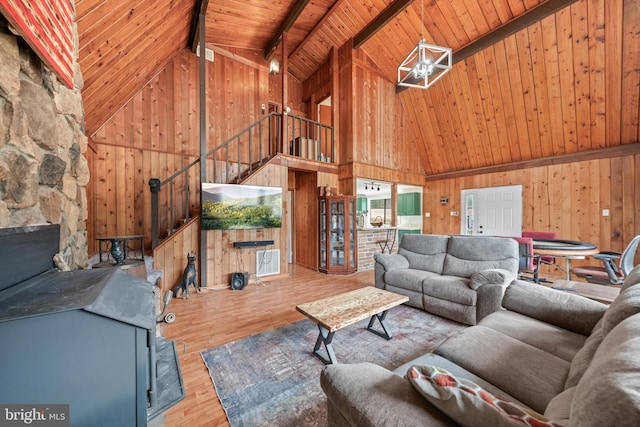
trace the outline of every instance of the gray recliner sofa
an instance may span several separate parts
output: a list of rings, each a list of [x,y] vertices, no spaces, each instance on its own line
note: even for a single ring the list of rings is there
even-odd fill
[[[493,395],[525,409],[539,413],[536,425],[549,421],[562,426],[582,427],[601,426],[634,427],[640,424],[640,265],[624,281],[620,295],[608,306],[577,295],[518,280],[514,281],[506,290],[501,309],[487,316],[476,325],[465,329],[449,338],[434,350],[391,371],[370,363],[329,365],[323,369],[320,381],[328,401],[328,426],[382,427],[387,426],[440,426],[461,425],[507,425],[493,423],[487,419],[496,414],[495,408],[460,404],[460,400],[443,395],[434,399],[406,378],[411,367],[424,365],[446,370],[458,379],[469,380]],[[470,422],[460,421],[465,415]]]
[[[470,325],[474,325],[485,316],[499,309],[505,287],[517,277],[519,260],[518,244],[514,239],[498,237],[480,236],[413,234],[405,234],[401,240],[397,254],[375,254],[375,287],[408,296],[410,300],[407,304],[446,318]]]

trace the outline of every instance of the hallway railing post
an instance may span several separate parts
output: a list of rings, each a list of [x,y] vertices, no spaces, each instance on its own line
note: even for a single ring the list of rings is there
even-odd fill
[[[152,178],[149,180],[149,184],[151,192],[151,198],[152,210],[151,214],[152,241],[152,249],[155,249],[159,243],[159,217],[158,219],[159,211],[159,194],[161,186],[161,181],[156,178]]]

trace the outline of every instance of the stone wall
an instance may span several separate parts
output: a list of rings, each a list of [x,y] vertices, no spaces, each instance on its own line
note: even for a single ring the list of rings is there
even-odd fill
[[[80,90],[83,85],[79,65],[75,64],[75,89],[69,89],[44,65],[30,47],[19,37],[14,35],[9,28],[6,19],[0,14],[0,227],[14,227],[47,223],[61,224],[60,251],[64,259],[72,269],[87,267],[87,243],[86,230],[87,210],[86,187],[89,180],[88,165],[83,153],[87,150],[87,139],[84,133],[84,114]],[[74,27],[74,38],[77,53],[77,31]]]
[[[375,263],[373,256],[377,253],[381,253],[381,246],[376,242],[387,238],[387,228],[381,228],[376,229],[368,228],[358,228],[358,256],[357,271],[364,271],[374,269]],[[398,248],[397,237],[392,253],[397,253]]]

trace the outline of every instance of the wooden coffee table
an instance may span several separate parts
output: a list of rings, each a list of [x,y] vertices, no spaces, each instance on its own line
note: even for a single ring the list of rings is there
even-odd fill
[[[332,340],[336,331],[364,319],[370,318],[367,330],[388,340],[392,339],[392,334],[385,322],[386,315],[389,309],[408,301],[408,297],[370,286],[296,306],[296,309],[316,323],[319,329],[319,335],[315,345],[313,353],[325,364],[332,364],[337,363],[332,344]],[[383,331],[372,328],[376,318],[379,322]],[[329,358],[324,357],[319,351],[323,343]]]

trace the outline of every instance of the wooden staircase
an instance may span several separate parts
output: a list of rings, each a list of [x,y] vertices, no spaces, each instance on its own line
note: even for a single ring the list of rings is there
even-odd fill
[[[301,117],[288,114],[270,113],[207,153],[204,158],[207,171],[208,182],[241,184],[268,165],[277,156],[292,156],[316,162],[331,162],[335,159],[334,136],[332,127]],[[198,237],[200,210],[200,160],[199,158],[162,181],[157,178],[150,178],[149,183],[151,193],[152,239],[151,244],[154,254],[154,269],[164,271],[162,282],[165,289],[170,289],[179,277],[186,263],[186,254],[199,252]],[[301,150],[293,142],[303,140],[320,148],[313,150]]]

